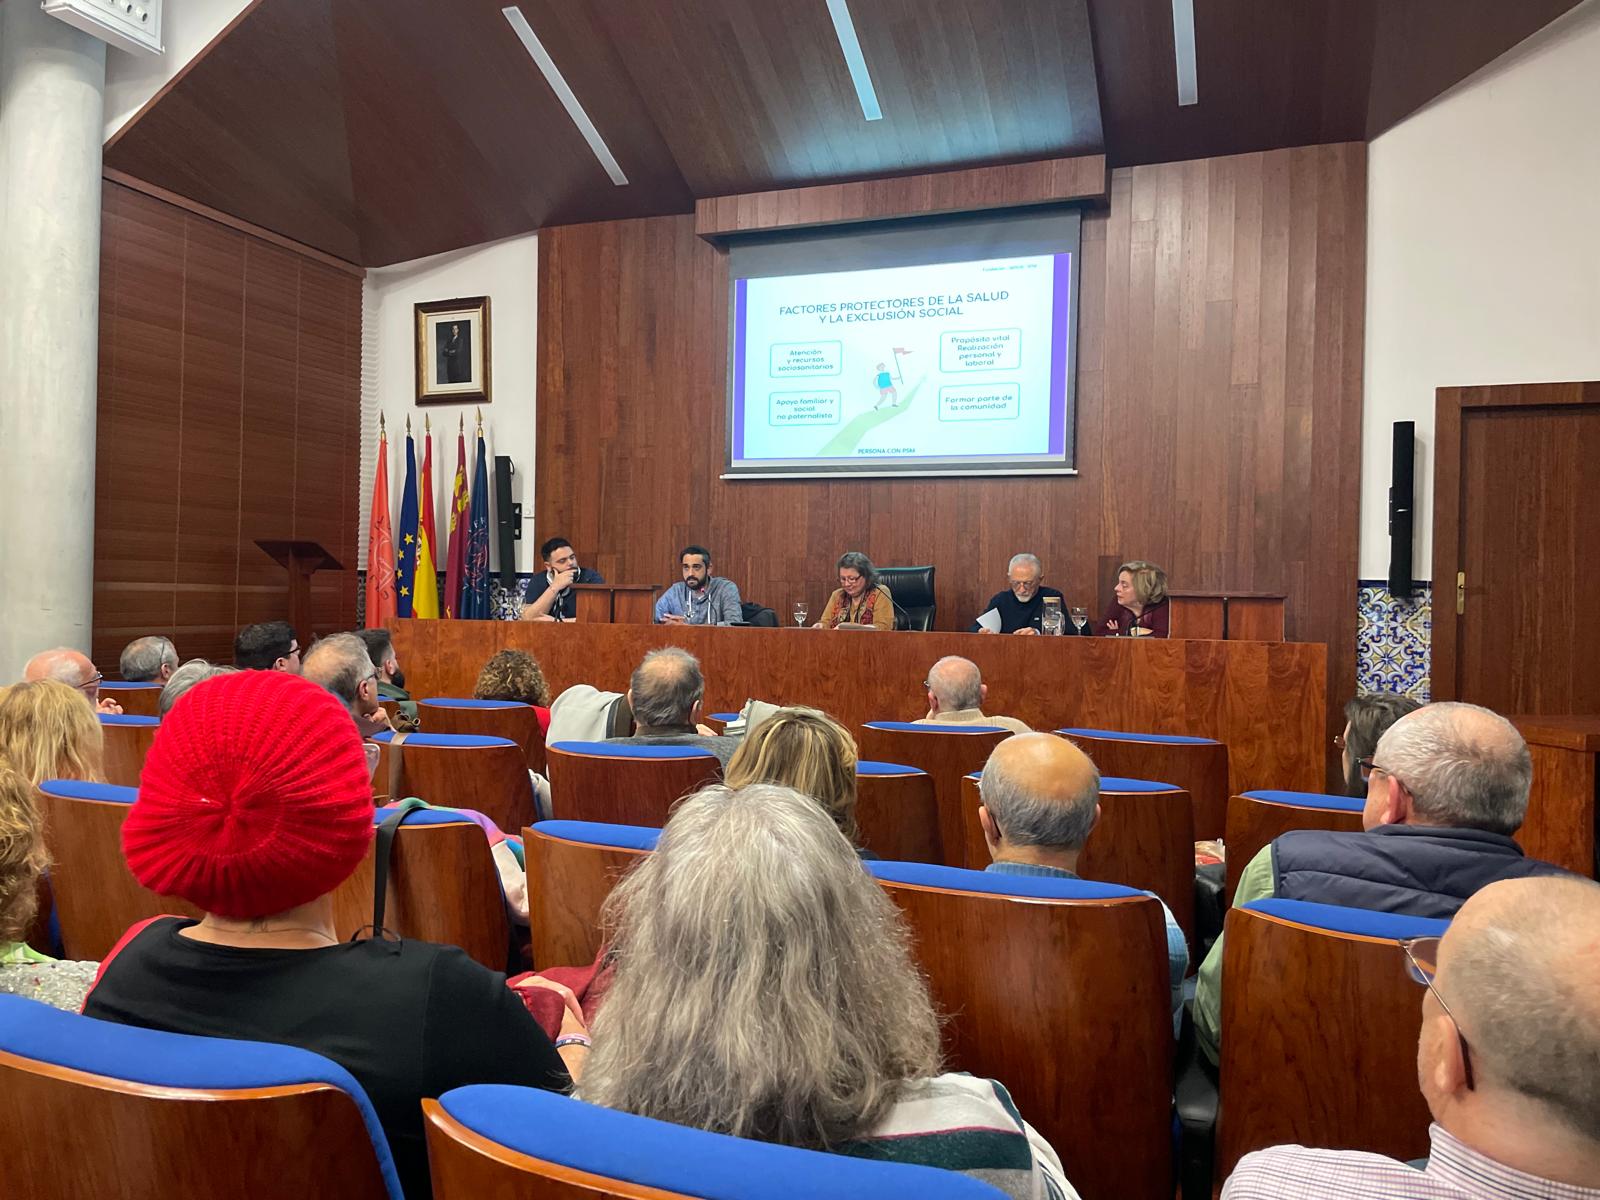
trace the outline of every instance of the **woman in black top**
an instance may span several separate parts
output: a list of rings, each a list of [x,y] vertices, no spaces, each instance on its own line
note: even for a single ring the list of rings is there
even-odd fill
[[[332,892],[365,857],[374,830],[366,758],[352,716],[331,694],[295,675],[257,671],[209,680],[193,689],[167,719],[146,761],[139,794],[122,830],[125,856],[136,879],[158,893],[185,898],[206,912],[202,919],[160,918],[131,929],[106,962],[83,1011],[92,1017],[174,1032],[289,1044],[322,1054],[346,1068],[364,1088],[385,1131],[401,1183],[412,1199],[431,1195],[420,1101],[461,1085],[491,1082],[567,1090],[587,1047],[580,1041],[558,1051],[499,975],[456,948],[388,937],[343,943],[333,924]],[[586,1034],[569,1013],[562,1036]]]

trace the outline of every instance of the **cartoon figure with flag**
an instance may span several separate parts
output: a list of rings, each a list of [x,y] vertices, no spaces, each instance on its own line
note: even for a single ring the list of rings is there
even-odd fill
[[[880,410],[886,402],[893,408],[900,407],[896,383],[904,383],[899,357],[912,353],[912,349],[901,347],[892,347],[894,370],[892,375],[883,361],[876,364],[875,383],[879,391],[879,398],[872,411]]]

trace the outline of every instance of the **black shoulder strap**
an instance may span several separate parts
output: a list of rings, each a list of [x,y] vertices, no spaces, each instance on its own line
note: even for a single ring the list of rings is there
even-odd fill
[[[386,889],[393,844],[399,827],[410,813],[428,807],[424,801],[415,797],[405,799],[383,821],[376,832],[372,932],[371,937],[382,937],[386,905]]]

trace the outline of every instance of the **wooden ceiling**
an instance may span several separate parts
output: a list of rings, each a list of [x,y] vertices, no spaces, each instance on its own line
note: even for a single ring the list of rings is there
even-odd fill
[[[1171,0],[852,0],[851,9],[885,119],[865,122],[823,0],[521,0],[520,8],[628,176],[627,186],[613,185],[504,18],[501,0],[260,0],[106,146],[106,165],[349,261],[375,267],[558,224],[691,211],[695,198],[807,184],[1102,152],[1117,166],[1366,138],[1379,132],[1574,5],[1570,0],[1196,0],[1197,106],[1176,106]]]

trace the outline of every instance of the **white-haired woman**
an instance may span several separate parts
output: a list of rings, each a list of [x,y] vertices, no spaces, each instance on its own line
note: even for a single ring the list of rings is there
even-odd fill
[[[616,972],[593,1030],[594,1047],[578,1094],[593,1103],[707,1130],[818,1150],[962,1170],[1020,1198],[1075,1197],[1053,1149],[1021,1119],[1001,1084],[960,1074],[940,1074],[938,1023],[897,912],[827,813],[793,788],[758,783],[741,789],[711,787],[683,801],[663,832],[657,850],[620,884],[607,903]]]

